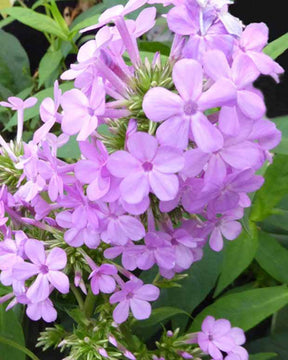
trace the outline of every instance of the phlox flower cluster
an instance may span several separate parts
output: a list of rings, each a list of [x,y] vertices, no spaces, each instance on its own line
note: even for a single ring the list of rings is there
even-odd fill
[[[255,172],[267,161],[273,161],[269,151],[279,143],[281,135],[272,122],[265,118],[264,96],[252,85],[260,74],[270,75],[277,81],[283,69],[262,51],[268,40],[268,29],[264,23],[256,23],[245,26],[228,12],[229,0],[129,0],[125,6],[117,5],[107,10],[100,16],[98,24],[82,31],[98,29],[94,39],[82,44],[77,56],[77,62],[61,75],[61,80],[74,80],[74,87],[63,94],[57,81],[54,86],[54,98],[45,98],[40,105],[39,112],[42,124],[28,143],[22,141],[24,109],[35,105],[35,97],[24,101],[14,97],[0,104],[18,111],[17,143],[7,144],[1,136],[1,158],[5,159],[6,169],[1,176],[2,187],[0,197],[0,228],[3,240],[0,244],[1,282],[14,290],[1,301],[14,298],[8,308],[17,303],[27,304],[27,315],[34,320],[54,321],[57,315],[49,296],[55,289],[64,294],[69,293],[69,279],[85,293],[88,285],[96,297],[99,293],[109,294],[114,321],[119,324],[127,320],[130,312],[138,320],[149,318],[151,311],[151,302],[158,298],[160,289],[153,284],[146,284],[134,275],[133,270],[145,271],[155,267],[161,276],[168,279],[190,268],[193,263],[201,260],[206,243],[215,251],[222,251],[224,239],[235,240],[240,233],[244,209],[252,205],[248,194],[259,189],[265,180]],[[215,360],[223,359],[222,351],[226,353],[225,360],[247,360],[243,347],[244,335],[239,329],[231,327],[227,320],[205,319],[198,341],[200,348]],[[152,59],[143,58],[136,41],[155,26],[156,4],[172,5],[167,15],[167,24],[174,36],[169,58],[156,53]],[[59,149],[74,140],[82,155],[76,162],[66,161],[58,156]],[[144,6],[135,21],[126,17]],[[81,260],[79,264],[70,258],[76,252]],[[41,238],[33,234],[33,229],[40,230]],[[187,359],[190,355],[183,352],[181,357]],[[113,263],[118,257],[122,261]]]
[[[197,342],[200,346],[201,350],[210,355],[213,360],[222,360],[224,355],[224,360],[237,360],[244,359],[248,360],[248,354],[244,347],[240,346],[245,343],[245,335],[242,329],[236,327],[232,327],[229,321],[225,319],[221,319],[215,320],[215,318],[211,316],[207,316],[202,324],[202,331],[198,333],[197,338]]]

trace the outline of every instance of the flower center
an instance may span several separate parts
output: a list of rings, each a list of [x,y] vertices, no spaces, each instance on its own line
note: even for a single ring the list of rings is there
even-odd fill
[[[187,115],[189,116],[196,113],[197,111],[198,106],[197,103],[192,101],[189,101],[184,104],[184,110],[183,108],[185,115]]]
[[[211,341],[213,341],[213,335],[209,334],[208,336],[208,340]]]
[[[94,116],[94,110],[90,107],[88,107],[88,113],[91,117]]]
[[[142,164],[142,168],[143,168],[145,172],[148,172],[152,170],[153,168],[153,164],[149,162],[145,161],[147,162],[145,162]]]
[[[133,298],[133,293],[131,292],[129,292],[126,297],[126,298],[130,300],[131,299]]]
[[[43,264],[42,266],[41,264],[40,271],[42,274],[46,274],[50,271],[49,270],[48,266]]]
[[[173,237],[171,240],[171,244],[174,245],[178,245],[178,241]]]

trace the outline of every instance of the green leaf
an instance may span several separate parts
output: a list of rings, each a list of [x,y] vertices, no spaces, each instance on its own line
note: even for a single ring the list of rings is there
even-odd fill
[[[265,175],[265,182],[261,189],[257,191],[254,198],[254,202],[252,206],[250,219],[254,221],[260,221],[264,220],[267,216],[271,214],[273,209],[281,199],[284,195],[288,193],[288,156],[286,155],[276,154],[274,157],[273,162],[267,169]]]
[[[270,120],[274,122],[277,128],[281,131],[282,137],[280,144],[275,148],[271,150],[274,153],[276,153],[288,155],[288,116],[283,116],[271,119]]]
[[[214,287],[221,269],[222,259],[223,254],[214,252],[206,245],[203,258],[198,262],[194,263],[188,271],[187,270],[188,277],[183,280],[179,283],[182,287],[178,288],[161,289],[160,298],[154,303],[154,307],[172,306],[173,307],[180,308],[190,314],[206,297]],[[174,327],[179,327],[183,328],[186,326],[188,319],[180,316],[174,322]]]
[[[51,34],[56,36],[64,40],[68,40],[68,33],[64,32],[62,28],[58,24],[56,21],[47,16],[43,14],[37,13],[37,12],[27,8],[17,7],[13,7],[5,10],[5,14],[9,15],[15,19],[26,25],[31,27],[39,31]]]
[[[163,55],[169,56],[170,52],[170,47],[169,45],[165,45],[165,43],[153,41],[140,41],[138,42],[139,50],[141,51],[152,52],[154,53],[158,51]]]
[[[249,360],[269,360],[276,357],[277,355],[277,353],[270,353],[266,352],[268,353],[261,353],[249,355]]]
[[[28,355],[30,359],[35,360],[40,360],[37,356],[33,354],[30,350],[23,346],[12,340],[8,339],[5,337],[0,336],[0,344],[6,345],[11,348],[16,349],[20,351],[24,354]],[[8,358],[11,359],[13,358]]]
[[[2,304],[0,307],[0,336],[9,340],[13,341],[22,346],[25,346],[25,342],[23,333],[22,328],[16,317],[15,313],[11,310],[6,312],[4,307]],[[6,344],[0,342],[0,348],[1,360],[25,360],[25,354],[17,349]]]
[[[288,348],[287,346],[288,332],[284,332],[282,333],[277,334],[267,337],[261,338],[252,342],[248,344],[247,348],[249,352],[249,353],[264,352],[274,352],[279,355],[274,359],[277,360],[287,360],[288,358]]]
[[[61,29],[62,29],[63,33],[67,34],[69,33],[69,29],[67,24],[60,11],[59,10],[55,0],[50,0],[49,8],[54,19],[58,24]]]
[[[1,29],[6,26],[13,22],[14,20],[14,19],[10,17],[7,17],[3,19],[0,21],[0,29]]]
[[[47,51],[45,55],[42,58],[39,65],[39,87],[41,87],[46,81],[50,79],[53,73],[59,66],[60,65],[63,58],[63,55],[61,50],[56,50],[58,51]],[[53,83],[56,79],[58,77],[54,78],[49,82]]]
[[[264,53],[268,55],[273,59],[275,59],[278,57],[288,49],[288,31],[287,33],[283,35],[277,39],[268,44],[264,49]]]
[[[288,332],[288,305],[286,305],[286,306],[273,315],[273,318],[271,328],[271,333],[274,334],[286,332]]]
[[[78,33],[80,30],[85,28],[86,27],[97,24],[98,22],[99,16],[102,14],[97,14],[82,20],[84,21],[79,22],[76,24],[71,28],[71,32],[74,34]]]
[[[161,322],[165,322],[170,319],[175,315],[184,314],[184,315],[189,317],[190,315],[184,311],[178,308],[172,307],[159,307],[161,308],[154,309],[149,319],[142,321],[135,321],[133,325],[133,329],[140,329],[146,327],[154,326],[160,324]]]
[[[278,241],[268,234],[263,232],[259,232],[259,247],[256,256],[256,260],[264,270],[277,280],[282,283],[288,283],[288,250],[281,246]]]
[[[237,326],[246,331],[250,329],[280,309],[288,303],[288,290],[286,286],[279,286],[275,287],[263,288],[245,291],[225,296],[224,296],[217,300],[211,305],[205,308],[195,319],[190,329],[192,332],[200,330],[202,323],[206,316],[210,315],[215,317],[216,319],[223,318],[230,320],[233,326]]]
[[[71,136],[68,142],[58,150],[57,155],[59,157],[66,159],[79,159],[81,154],[78,143],[76,140],[76,136]]]
[[[144,61],[146,57],[149,61],[150,62],[152,62],[154,58],[155,54],[155,53],[147,51],[140,51],[140,56],[143,62]],[[163,64],[165,64],[167,62],[168,56],[163,54],[160,54],[160,57]]]
[[[31,85],[32,81],[30,74],[30,68],[28,56],[20,43],[16,37],[0,29],[0,77],[1,81],[0,92],[0,97],[2,93],[2,99],[7,99],[4,96],[16,94]]]
[[[31,119],[36,116],[39,115],[39,108],[42,101],[47,97],[52,97],[53,99],[53,93],[54,89],[55,88],[51,87],[43,90],[33,95],[33,96],[37,98],[38,100],[37,104],[35,106],[24,111],[24,122]],[[13,126],[17,125],[17,114],[15,113],[6,126],[4,130],[8,130]],[[60,85],[60,89],[64,92],[73,88],[73,82],[66,82]]]
[[[254,230],[249,233],[245,230],[243,230],[240,236],[236,239],[232,241],[227,241],[224,250],[224,255],[221,273],[217,285],[214,295],[215,297],[219,295],[223,289],[224,289],[231,283],[249,266],[253,259],[256,253],[258,245],[257,232],[256,226],[251,223],[250,228]]]

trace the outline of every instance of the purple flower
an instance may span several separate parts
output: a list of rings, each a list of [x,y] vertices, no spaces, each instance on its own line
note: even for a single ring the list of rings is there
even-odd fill
[[[57,313],[53,305],[52,301],[48,298],[45,299],[45,300],[34,303],[30,302],[27,305],[26,313],[29,318],[34,321],[38,321],[42,318],[44,321],[49,322],[53,322],[55,321],[57,317]]]
[[[207,316],[202,324],[202,332],[199,331],[197,341],[200,347],[204,352],[209,354],[213,359],[218,360],[223,360],[223,355],[221,351],[229,352],[236,346],[231,335],[230,336],[231,329],[231,325],[228,320],[224,319],[215,320],[215,318],[211,316]]]
[[[200,63],[191,59],[182,59],[176,63],[173,69],[173,81],[180,95],[178,95],[162,87],[156,87],[149,90],[144,97],[143,104],[143,109],[147,117],[152,121],[159,122],[164,121],[158,129],[156,134],[160,144],[170,145],[183,149],[187,147],[189,138],[194,139],[199,148],[205,152],[211,152],[216,151],[223,146],[223,136],[219,131],[207,118],[202,111],[229,103],[235,96],[235,89],[227,79],[221,79],[212,85],[207,91],[203,92],[203,71]]]
[[[60,103],[62,92],[59,88],[58,80],[54,82],[54,100],[49,97],[44,99],[41,104],[39,111],[41,119],[44,123],[39,129],[37,129],[33,136],[33,143],[37,143],[46,138],[46,137],[50,130],[56,122],[61,122],[62,116],[58,112],[58,110]]]
[[[137,258],[137,266],[142,270],[147,270],[151,268],[155,263],[160,267],[164,269],[169,270],[173,269],[175,265],[175,251],[170,241],[170,235],[166,233],[158,231],[159,232],[148,232],[145,238],[145,247],[141,245],[141,249],[143,249]]]
[[[100,291],[104,293],[111,293],[115,290],[116,286],[115,280],[114,279],[112,275],[116,275],[117,273],[117,269],[114,265],[108,264],[103,264],[99,267],[94,264],[90,261],[89,264],[93,270],[88,278],[91,279],[91,287],[93,294],[98,295]]]
[[[99,18],[99,21],[97,25],[93,25],[85,28],[80,31],[84,32],[99,28],[111,22],[120,17],[124,18],[124,16],[136,10],[146,3],[148,1],[146,0],[129,0],[125,6],[121,5],[116,5],[104,11]]]
[[[151,306],[148,301],[152,301],[156,300],[159,296],[159,289],[153,285],[143,285],[143,282],[140,280],[131,280],[123,284],[121,290],[113,294],[110,298],[110,303],[113,304],[119,302],[113,312],[113,318],[116,322],[120,324],[127,320],[129,313],[129,308],[131,308],[132,314],[137,320],[141,320],[149,318],[151,311]]]
[[[220,218],[216,218],[214,228],[210,236],[209,243],[210,247],[215,251],[221,251],[223,248],[223,236],[228,240],[233,240],[237,238],[240,234],[242,229],[240,222],[234,221],[243,217],[243,212],[241,208],[240,213],[235,212],[228,213],[224,215]]]
[[[169,146],[162,146],[158,147],[158,142],[154,137],[146,133],[138,132],[129,137],[127,144],[128,152],[124,151],[117,151],[110,156],[107,166],[109,171],[115,176],[123,179],[120,185],[120,192],[122,197],[127,203],[134,204],[140,203],[148,194],[149,192],[153,192],[159,199],[164,201],[171,200],[177,195],[179,183],[175,173],[181,170],[184,164],[184,160],[180,151]]]
[[[64,239],[70,246],[77,247],[83,245],[84,243],[91,248],[97,248],[100,242],[99,232],[98,230],[99,224],[98,213],[99,213],[97,205],[92,203],[84,196],[82,188],[77,184],[73,189],[71,186],[67,192],[68,194],[58,203],[66,208],[74,208],[70,211],[66,210],[57,214],[56,221],[59,226],[69,229],[65,232]]]
[[[252,84],[255,79],[259,76],[259,71],[254,64],[250,57],[244,54],[239,55],[234,59],[231,69],[223,52],[217,50],[213,50],[204,55],[204,68],[207,74],[215,81],[222,79],[230,81],[229,87],[234,87],[235,101],[234,99],[234,104],[247,118],[255,120],[260,118],[265,114],[266,108],[262,97],[253,89]],[[229,128],[229,133],[235,135],[240,128],[239,118],[233,106],[223,106],[220,112],[219,123],[220,128],[225,132],[225,126]],[[230,119],[231,124],[227,123],[227,119]]]
[[[235,172],[228,175],[224,180],[222,184],[216,186],[212,183],[207,184],[206,188],[207,188],[208,195],[210,194],[210,200],[208,206],[210,211],[216,214],[235,209],[240,205],[241,206],[242,195],[247,196],[246,193],[253,192],[259,189],[262,185],[264,181],[263,177],[258,175],[254,175],[254,171],[251,169],[247,169],[240,172]],[[209,188],[212,188],[211,192],[209,193]],[[249,201],[249,197],[247,200]]]
[[[262,49],[267,45],[268,39],[268,27],[263,23],[252,23],[247,26],[244,30],[239,40],[239,51],[236,50],[236,54],[243,52],[249,56],[252,60],[260,72],[265,75],[270,75],[277,81],[279,81],[279,76],[277,76],[285,71],[279,64],[274,61],[267,55],[262,52]]]
[[[28,239],[26,235],[21,231],[17,231],[15,234],[15,240],[7,238],[0,242],[0,264],[1,276],[0,278],[3,285],[8,286],[12,284],[15,280],[12,273],[14,265],[21,261],[22,263],[25,256],[24,247],[25,244]]]
[[[62,249],[57,247],[52,249],[46,257],[44,246],[40,241],[29,239],[26,243],[24,248],[25,250],[25,254],[32,263],[24,262],[17,262],[13,268],[13,275],[16,280],[26,280],[35,275],[37,275],[36,279],[32,284],[27,291],[27,298],[33,303],[38,303],[48,298],[49,294],[49,282],[59,291],[64,294],[69,293],[69,279],[61,270],[65,268],[67,261],[67,257],[65,251]]]
[[[78,141],[83,141],[87,139],[98,126],[98,116],[104,115],[105,109],[105,92],[103,84],[95,84],[95,87],[92,92],[90,99],[88,99],[79,89],[72,89],[63,94],[61,100],[61,105],[63,109],[63,117],[61,125],[63,132],[69,135],[74,135],[78,133],[77,138]]]
[[[145,235],[145,229],[141,221],[134,217],[126,214],[126,212],[119,203],[115,202],[110,204],[106,207],[102,206],[101,208],[103,213],[106,217],[102,220],[106,224],[104,232],[102,230],[101,236],[102,240],[108,243],[119,245],[124,245],[130,240],[136,241],[142,239]]]
[[[104,145],[101,141],[97,140],[96,142],[79,142],[79,146],[82,154],[87,159],[81,160],[75,165],[75,174],[76,178],[84,184],[88,184],[87,189],[87,196],[89,200],[94,201],[99,199],[106,195],[112,187],[113,191],[113,184],[115,181],[107,169],[106,166],[108,158],[109,158],[108,153]],[[118,194],[117,191],[114,191],[116,200]]]
[[[24,115],[24,109],[26,109],[32,107],[36,104],[38,100],[34,97],[30,97],[24,101],[20,98],[16,97],[9,97],[7,102],[0,102],[0,106],[7,107],[11,108],[12,110],[16,110],[18,115],[18,119],[16,140],[17,144],[20,144],[22,136],[23,131]]]

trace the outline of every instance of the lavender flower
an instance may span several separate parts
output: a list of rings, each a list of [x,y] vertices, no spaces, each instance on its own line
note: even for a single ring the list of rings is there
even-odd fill
[[[26,280],[35,275],[37,275],[36,279],[29,288],[27,292],[27,297],[33,303],[37,303],[48,298],[49,294],[49,282],[59,291],[64,294],[69,293],[69,278],[61,271],[66,266],[67,258],[65,251],[59,248],[52,249],[46,257],[44,246],[40,241],[29,239],[24,246],[26,256],[32,262],[30,263],[25,261],[16,263],[13,268],[13,277],[18,280]]]
[[[135,281],[131,280],[123,284],[120,291],[115,292],[110,298],[110,303],[113,304],[119,302],[119,303],[114,310],[113,315],[114,320],[119,324],[124,322],[128,317],[130,307],[134,317],[139,320],[148,319],[151,313],[151,306],[148,301],[153,301],[157,299],[159,295],[159,289],[153,285],[143,285],[143,282],[140,280]]]

